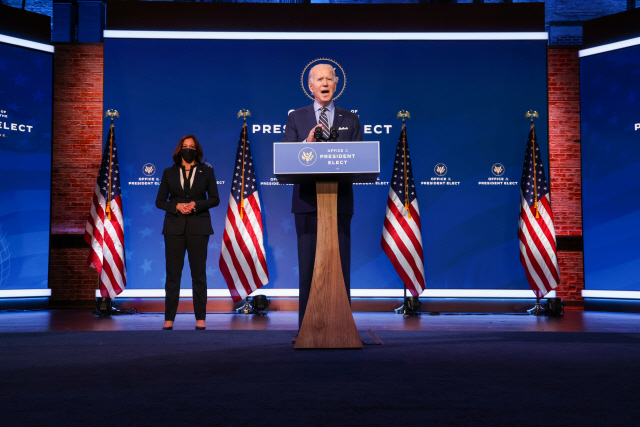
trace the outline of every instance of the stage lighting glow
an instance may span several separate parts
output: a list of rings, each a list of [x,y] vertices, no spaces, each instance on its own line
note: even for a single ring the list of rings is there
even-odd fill
[[[535,296],[532,290],[497,290],[487,289],[483,290],[465,289],[427,289],[419,296],[422,298],[515,298],[534,299]],[[404,298],[404,289],[351,289],[351,297],[356,298]],[[117,297],[124,298],[165,298],[165,289],[126,289]],[[276,297],[298,297],[298,289],[288,288],[290,289],[260,289],[259,293],[264,295],[269,298]],[[207,293],[209,298],[231,298],[228,289],[208,289]],[[192,289],[180,289],[180,297],[192,297]],[[554,298],[556,295],[555,291],[551,291],[545,298]],[[100,291],[96,289],[96,297],[100,297]]]
[[[619,299],[640,299],[640,291],[620,291],[598,290],[588,290],[584,289],[586,290],[582,290],[582,297],[587,298],[596,298]]]
[[[585,49],[579,51],[579,57],[584,57],[597,54],[639,45],[640,45],[640,36],[635,38],[629,39],[621,41]]]
[[[386,33],[370,32],[353,33],[349,32],[238,32],[180,31],[140,31],[118,30],[104,30],[104,38],[156,39],[205,39],[228,40],[349,40],[435,40],[443,41],[472,40],[548,40],[548,33],[544,32],[426,32],[422,33],[402,32],[390,32]]]
[[[20,46],[45,52],[54,53],[54,47],[50,45],[45,44],[31,41],[27,40],[0,34],[0,42],[16,46]]]
[[[17,289],[15,290],[0,290],[0,298],[20,298],[43,297],[51,297],[51,289]]]

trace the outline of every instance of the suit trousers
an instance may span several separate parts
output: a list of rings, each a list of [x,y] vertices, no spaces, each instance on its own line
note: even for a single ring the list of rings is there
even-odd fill
[[[174,321],[178,309],[180,286],[186,250],[188,256],[192,279],[193,303],[196,320],[206,320],[207,290],[206,265],[209,235],[189,235],[185,233],[181,235],[164,235],[165,244],[166,276],[165,289],[166,293],[165,302],[165,320]]]
[[[299,213],[295,214],[295,223],[297,236],[298,250],[299,276],[299,329],[302,324],[308,300],[312,282],[317,240],[317,225],[318,223],[317,212]],[[350,256],[351,252],[350,237],[350,228],[352,215],[342,215],[338,214],[338,236],[340,257],[346,290],[350,302]]]

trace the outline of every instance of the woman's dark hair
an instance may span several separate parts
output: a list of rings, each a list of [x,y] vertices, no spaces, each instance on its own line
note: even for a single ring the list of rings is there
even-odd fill
[[[195,144],[196,158],[196,162],[200,163],[203,157],[203,150],[197,138],[193,135],[186,135],[181,138],[176,148],[173,153],[172,157],[176,165],[180,166],[182,163],[182,158],[179,151],[183,148],[183,142],[187,139],[193,139]]]

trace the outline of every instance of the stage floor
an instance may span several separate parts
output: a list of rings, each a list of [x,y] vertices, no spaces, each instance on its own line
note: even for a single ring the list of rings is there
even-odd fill
[[[354,312],[354,317],[365,347],[361,350],[294,350],[291,341],[297,327],[297,312],[274,312],[264,316],[209,312],[207,331],[194,331],[194,313],[178,314],[175,331],[161,331],[163,313],[145,313],[98,318],[88,310],[0,311],[0,387],[5,391],[0,403],[3,427],[114,424],[121,426],[209,425],[222,426],[387,426],[420,424],[439,426],[640,426],[640,406],[637,401],[640,378],[640,314],[569,310],[562,319],[512,314],[443,314],[438,316],[406,317],[388,312]]]
[[[542,316],[538,317],[524,314],[446,313],[435,315],[426,314],[408,317],[390,312],[353,312],[358,331],[400,330],[425,331],[545,332],[591,332],[636,333],[640,332],[640,313],[618,313],[575,310],[566,310],[564,317],[555,318]],[[70,309],[58,310],[0,310],[0,333],[21,332],[102,331],[137,331],[160,330],[163,323],[163,313],[152,312],[129,315],[113,315],[109,317],[98,317],[89,310]],[[208,312],[207,317],[207,330],[297,330],[298,312],[284,311],[282,312],[270,312],[267,316],[238,314],[227,312]],[[194,313],[178,313],[174,326],[175,330],[193,330],[195,325]]]

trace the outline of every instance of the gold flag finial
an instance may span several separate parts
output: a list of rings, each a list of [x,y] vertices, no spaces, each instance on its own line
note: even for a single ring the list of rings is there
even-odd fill
[[[531,120],[532,125],[533,123],[534,116],[536,118],[539,118],[539,116],[538,112],[533,110],[529,110],[525,115],[525,118],[530,118]]]
[[[404,126],[405,120],[406,118],[411,119],[410,113],[408,111],[402,110],[397,114],[397,118],[402,118],[403,124]]]
[[[111,122],[113,123],[114,116],[119,118],[119,114],[117,110],[110,109],[105,112],[105,118],[107,117],[111,117]]]
[[[246,118],[247,116],[251,117],[251,114],[249,110],[241,109],[238,113],[237,118],[238,118],[242,117],[244,122],[246,123]]]

